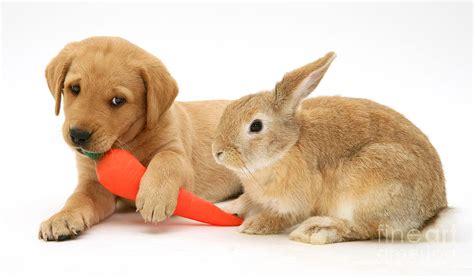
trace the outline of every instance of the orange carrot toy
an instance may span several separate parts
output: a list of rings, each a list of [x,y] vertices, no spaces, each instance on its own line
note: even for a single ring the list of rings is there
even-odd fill
[[[93,153],[83,152],[90,158],[97,161],[96,168],[97,176],[100,183],[111,192],[116,195],[122,197],[132,200],[135,200],[139,187],[140,181],[146,169],[134,156],[125,150],[117,149],[113,149],[103,155]],[[234,215],[225,212],[213,204],[203,199],[196,196],[182,188],[179,192],[177,205],[174,214],[183,217],[201,222],[219,226],[237,226],[242,223],[242,219]]]

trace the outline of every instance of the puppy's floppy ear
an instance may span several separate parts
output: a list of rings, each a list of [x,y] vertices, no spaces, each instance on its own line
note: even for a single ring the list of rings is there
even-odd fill
[[[146,89],[147,115],[147,127],[150,128],[154,127],[157,123],[161,115],[169,109],[178,94],[178,87],[176,82],[161,62],[157,58],[153,57],[150,62],[146,66],[141,68],[140,73],[144,82]]]
[[[70,43],[63,48],[59,53],[48,65],[46,69],[45,74],[47,81],[49,89],[51,93],[55,99],[55,114],[59,115],[61,103],[61,97],[64,85],[65,76],[69,70],[70,66],[72,62],[74,50],[77,44],[78,43]]]
[[[333,52],[329,52],[323,57],[311,63],[285,74],[282,80],[276,84],[274,91],[274,107],[278,110],[291,114],[295,112],[301,101],[315,89],[323,77],[332,62],[337,55]]]

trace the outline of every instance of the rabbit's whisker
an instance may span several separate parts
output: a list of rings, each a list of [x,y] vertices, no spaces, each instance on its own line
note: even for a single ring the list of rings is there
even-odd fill
[[[262,187],[258,181],[252,173],[248,168],[246,165],[245,160],[244,162],[243,158],[240,157],[238,158],[241,165],[241,169],[242,171],[248,178],[253,180],[258,187]]]

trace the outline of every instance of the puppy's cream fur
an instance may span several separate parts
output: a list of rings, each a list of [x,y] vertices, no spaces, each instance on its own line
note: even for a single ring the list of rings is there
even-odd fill
[[[426,136],[414,125],[399,113],[387,107],[368,100],[342,97],[319,97],[302,101],[317,86],[335,57],[335,53],[329,53],[323,58],[286,74],[273,90],[247,96],[228,105],[221,118],[213,145],[216,160],[238,174],[244,186],[245,193],[228,207],[246,217],[240,229],[243,233],[256,234],[280,233],[296,224],[301,224],[290,235],[291,239],[308,243],[319,244],[375,238],[381,236],[390,237],[394,234],[403,234],[413,229],[420,229],[441,210],[447,206],[443,169],[437,153]],[[251,123],[257,119],[263,122],[263,131],[252,133],[249,129]]]
[[[211,137],[227,101],[174,102],[178,90],[177,84],[160,60],[140,48],[121,38],[105,37],[94,37],[78,42],[70,43],[51,61],[46,70],[46,77],[49,88],[56,101],[55,113],[59,115],[61,103],[63,98],[65,118],[63,129],[64,140],[73,148],[77,148],[70,140],[69,129],[73,127],[93,131],[90,143],[83,148],[92,152],[104,152],[112,148],[124,148],[131,152],[148,168],[141,182],[136,202],[136,207],[146,221],[156,223],[170,216],[175,209],[178,191],[180,185],[209,201],[220,201],[239,192],[241,187],[238,178],[230,171],[214,162],[211,151]],[[117,198],[102,187],[97,180],[94,161],[77,153],[78,184],[75,191],[60,211],[41,224],[39,237],[46,240],[62,240],[76,237],[81,232],[111,215],[115,210]],[[110,102],[114,96],[124,97],[128,102],[119,107],[113,107]],[[81,89],[77,97],[71,90],[71,85],[79,85]]]

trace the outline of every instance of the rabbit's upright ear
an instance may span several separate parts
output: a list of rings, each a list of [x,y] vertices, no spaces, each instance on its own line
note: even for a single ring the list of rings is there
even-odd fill
[[[312,92],[317,86],[323,77],[332,62],[337,55],[333,52],[329,52],[323,57],[311,63],[285,74],[282,80],[276,84],[274,91],[274,107],[278,110],[282,110],[287,113],[294,113],[302,100]]]

